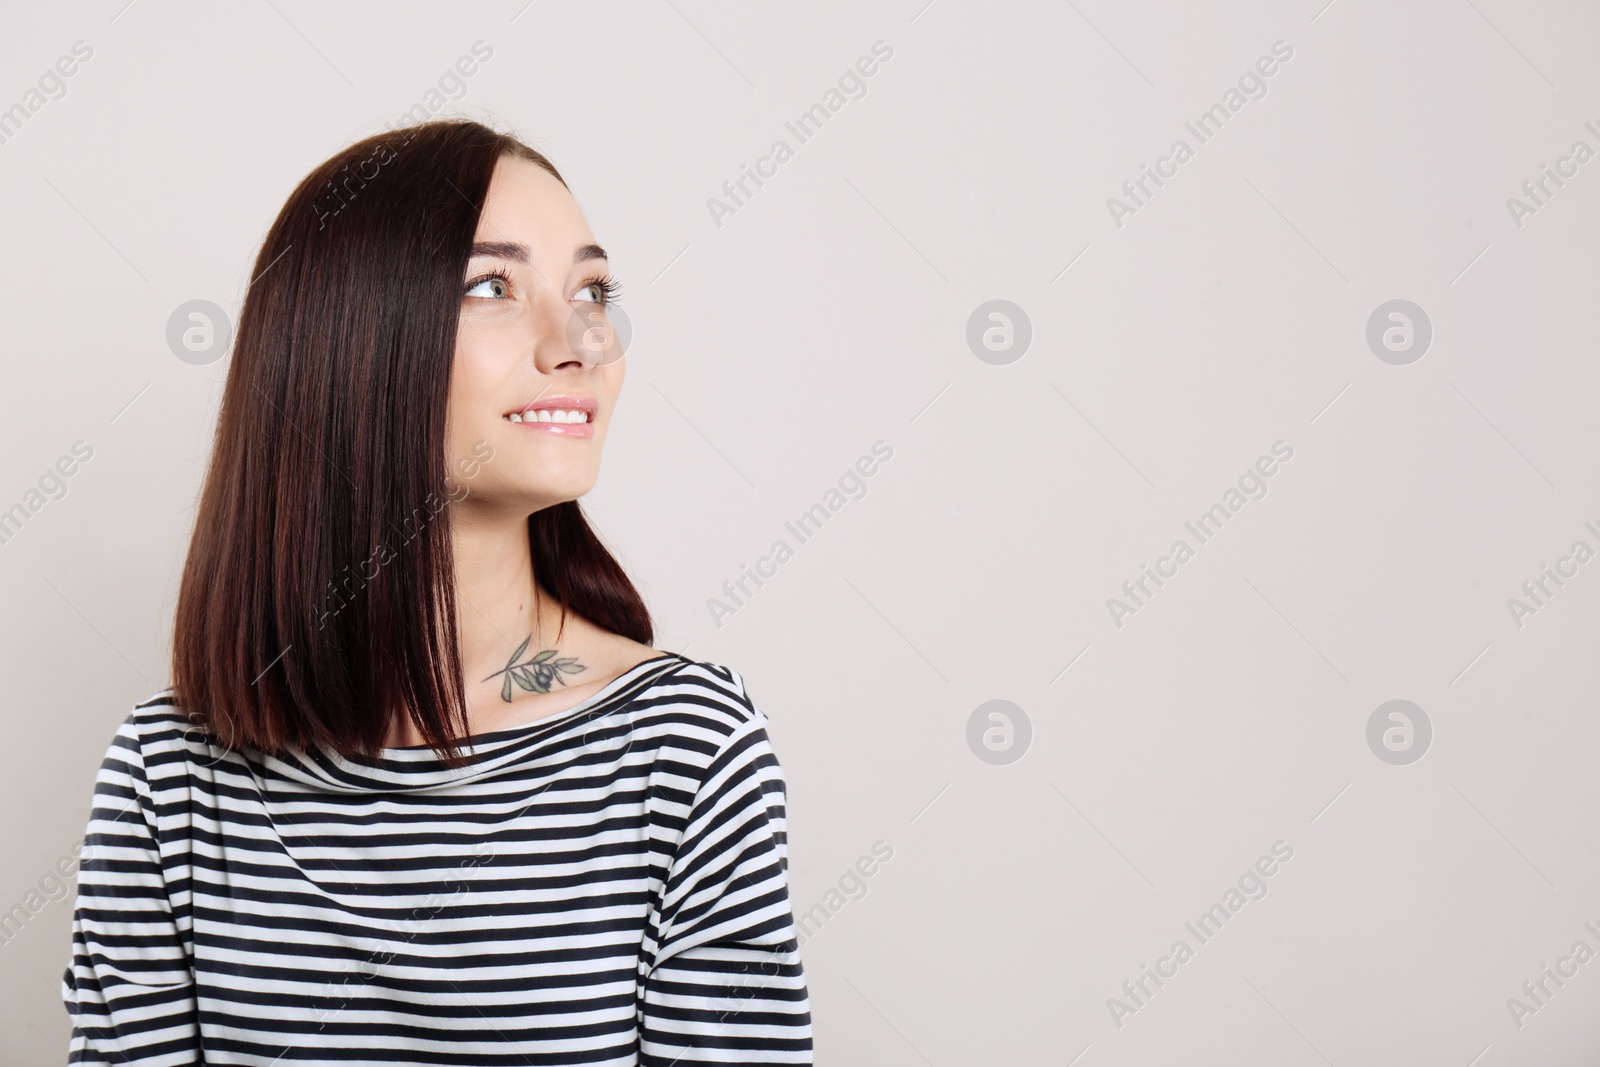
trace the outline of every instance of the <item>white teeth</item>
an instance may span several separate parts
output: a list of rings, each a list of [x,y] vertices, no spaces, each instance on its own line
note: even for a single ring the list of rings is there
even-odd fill
[[[511,422],[530,422],[576,424],[588,423],[591,418],[586,411],[565,409],[542,409],[523,413],[512,413],[505,417]]]

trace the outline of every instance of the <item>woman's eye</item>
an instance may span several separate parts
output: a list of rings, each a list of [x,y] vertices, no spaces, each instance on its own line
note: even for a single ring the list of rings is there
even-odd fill
[[[497,277],[487,277],[477,282],[467,289],[464,295],[469,297],[502,298],[509,295],[509,287],[505,279]]]
[[[593,280],[575,293],[573,299],[595,304],[605,307],[614,303],[619,299],[620,284],[609,274],[604,277]]]

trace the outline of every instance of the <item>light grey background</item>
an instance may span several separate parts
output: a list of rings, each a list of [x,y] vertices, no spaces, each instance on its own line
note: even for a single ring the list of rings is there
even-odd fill
[[[326,5],[297,1],[9,6],[0,46],[0,108],[11,106],[79,39],[94,55],[0,150],[0,310],[6,335],[0,510],[15,504],[78,439],[95,454],[0,552],[8,743],[0,749],[5,845],[0,910],[19,904],[82,835],[95,768],[128,707],[166,685],[172,603],[226,364],[185,365],[163,340],[172,309],[205,298],[235,313],[258,242],[296,181],[339,147],[391,124],[481,39],[494,53],[445,109],[519,132],[560,166],[613,259],[634,328],[628,378],[590,514],[648,596],[661,646],[737,668],[766,713],[789,781],[795,911],[826,919],[804,943],[821,1064],[1578,1066],[1600,1058],[1600,961],[1590,960],[1519,1026],[1506,1001],[1600,926],[1595,658],[1600,562],[1591,561],[1518,626],[1506,601],[1600,523],[1600,462],[1594,450],[1597,159],[1517,225],[1506,202],[1600,123],[1600,15],[1591,3],[1484,0],[974,4],[967,0],[771,5],[652,0],[624,4]],[[0,950],[5,1063],[59,1062],[68,1034],[57,986],[67,960],[71,897],[43,905]],[[1156,558],[1280,439],[1294,458],[1120,628],[1106,602]],[[1420,761],[1391,766],[1367,747],[1368,716],[1394,698],[1425,709],[1434,737]],[[1367,347],[1368,316],[1394,298],[1423,307],[1434,331],[1423,359],[1396,367]],[[997,298],[1024,309],[1034,336],[1021,360],[994,366],[968,348],[968,316]],[[968,749],[968,717],[991,699],[1023,708],[1033,733],[1023,758],[996,766]],[[881,439],[894,454],[806,545],[784,530]],[[1205,145],[1185,129],[1281,39],[1294,54]],[[1294,853],[1206,945],[1185,929],[1280,840]],[[805,145],[785,129],[881,39],[894,53]],[[1106,202],[1181,137],[1195,154],[1119,228]],[[719,626],[707,603],[781,537],[797,554]],[[795,155],[718,226],[706,202],[782,138]],[[1182,937],[1195,955],[1118,1026],[1107,1003]],[[852,898],[830,894],[879,840],[894,851]]]

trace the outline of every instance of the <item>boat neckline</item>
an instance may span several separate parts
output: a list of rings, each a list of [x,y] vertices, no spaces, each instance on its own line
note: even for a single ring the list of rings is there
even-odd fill
[[[475,751],[509,738],[538,730],[593,709],[615,696],[618,689],[635,678],[641,669],[668,660],[690,661],[679,653],[667,652],[639,662],[624,670],[589,697],[570,708],[519,724],[469,736],[462,739],[460,747],[463,752]],[[386,747],[379,751],[383,754],[393,753],[412,754],[432,750],[432,746],[425,744]]]

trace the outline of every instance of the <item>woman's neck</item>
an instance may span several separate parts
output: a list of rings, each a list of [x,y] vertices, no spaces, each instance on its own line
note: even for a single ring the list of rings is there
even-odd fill
[[[456,627],[463,674],[469,733],[481,733],[558,710],[563,691],[590,671],[596,628],[569,610],[563,623],[560,605],[536,580],[533,570],[527,516],[489,519],[481,514],[452,513],[451,535],[455,569]],[[408,718],[391,723],[385,747],[421,744],[423,739]]]
[[[528,515],[489,515],[484,509],[451,508],[450,517],[456,582],[457,632],[464,682],[469,736],[525,724],[573,708],[640,663],[666,654],[657,649],[602,628],[569,607],[563,620],[560,604],[537,582],[532,561]],[[396,716],[387,733],[384,747],[403,747],[426,743],[407,716]]]
[[[455,523],[452,531],[456,578],[457,626],[464,675],[470,701],[476,686],[488,686],[491,695],[501,690],[500,678],[485,680],[506,667],[517,647],[527,640],[530,655],[552,648],[561,624],[560,607],[536,579],[533,571],[527,518],[489,524],[473,520]],[[569,613],[563,638],[573,635],[572,617]]]

